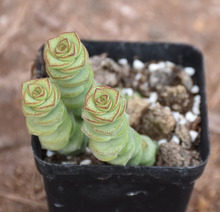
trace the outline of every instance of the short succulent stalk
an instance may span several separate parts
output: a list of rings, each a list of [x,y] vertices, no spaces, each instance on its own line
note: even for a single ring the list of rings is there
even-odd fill
[[[22,109],[24,114],[26,118],[26,122],[29,133],[38,136],[42,146],[42,148],[54,151],[58,151],[63,154],[67,155],[77,153],[81,151],[85,145],[86,142],[85,137],[80,130],[80,125],[74,121],[74,117],[71,113],[67,112],[66,108],[63,103],[60,99],[60,93],[56,83],[50,82],[49,78],[42,78],[28,81],[23,83],[22,88]]]
[[[61,98],[67,108],[73,111],[74,115],[78,117],[82,115],[81,114],[82,106],[84,102],[85,96],[93,82],[93,72],[91,66],[89,62],[89,57],[88,53],[86,49],[81,42],[77,34],[75,33],[64,33],[56,37],[48,40],[45,45],[44,50],[44,58],[48,75],[56,82],[58,86],[61,93]]]
[[[89,147],[96,158],[102,161],[117,165],[154,165],[156,154],[158,150],[158,146],[148,137],[137,133],[134,129],[129,126],[129,118],[125,111],[126,107],[126,100],[120,93],[118,90],[105,86],[100,86],[92,85],[86,96],[82,112],[83,123],[82,130],[89,138]]]

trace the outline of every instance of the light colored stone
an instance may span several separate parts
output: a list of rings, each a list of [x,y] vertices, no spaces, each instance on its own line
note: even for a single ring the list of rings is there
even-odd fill
[[[138,81],[141,79],[142,75],[143,74],[139,73],[135,76],[135,80]]]
[[[199,87],[196,85],[194,85],[191,89],[191,93],[195,94],[199,93]]]
[[[183,69],[185,73],[186,73],[190,76],[193,76],[195,73],[195,69],[192,67],[186,67]]]
[[[170,141],[170,142],[174,142],[178,144],[180,144],[180,139],[175,135],[173,135]]]
[[[82,161],[81,160],[80,165],[87,165],[91,164],[91,160],[87,159],[86,159]]]
[[[198,135],[198,132],[193,130],[190,130],[189,133],[193,142],[194,142]]]
[[[52,157],[55,153],[53,151],[47,150],[46,154],[48,158],[49,157]]]
[[[158,64],[152,63],[148,66],[148,68],[150,72],[154,72],[159,69],[159,68]]]
[[[118,60],[118,63],[121,65],[127,65],[128,63],[127,59],[126,58],[122,58]]]
[[[143,62],[137,59],[136,58],[133,62],[133,68],[137,70],[139,70],[143,69],[145,65],[144,64]]]
[[[191,111],[188,111],[185,115],[186,120],[190,122],[194,122],[196,120],[197,116],[198,115],[194,115]]]
[[[160,145],[164,143],[167,143],[167,139],[161,139],[158,141],[158,145]]]
[[[150,95],[149,99],[148,97],[148,102],[151,103],[156,103],[156,102],[158,99],[158,94],[156,92],[152,92]]]
[[[129,96],[133,96],[134,92],[132,88],[123,88],[122,91],[122,93]]]

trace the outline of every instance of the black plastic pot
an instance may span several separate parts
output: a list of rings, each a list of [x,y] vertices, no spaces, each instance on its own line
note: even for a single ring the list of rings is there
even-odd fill
[[[126,58],[131,62],[135,55],[142,61],[159,60],[168,60],[181,65],[194,67],[196,69],[195,80],[200,87],[201,103],[201,115],[202,119],[201,124],[202,131],[200,137],[201,141],[199,146],[199,150],[203,162],[199,165],[195,167],[188,167],[184,168],[178,167],[158,167],[136,166],[88,165],[90,166],[52,164],[44,161],[43,155],[39,141],[37,137],[32,136],[32,145],[36,164],[39,171],[43,176],[50,211],[61,211],[69,212],[78,211],[82,212],[87,211],[108,212],[137,212],[141,211],[156,212],[166,211],[173,212],[181,212],[185,211],[195,182],[203,172],[208,159],[210,147],[209,140],[207,113],[207,107],[205,85],[204,67],[202,54],[198,50],[191,46],[182,44],[158,43],[140,43],[118,42],[103,42],[83,41],[90,55],[95,55],[107,52],[108,56],[116,60],[122,58]]]

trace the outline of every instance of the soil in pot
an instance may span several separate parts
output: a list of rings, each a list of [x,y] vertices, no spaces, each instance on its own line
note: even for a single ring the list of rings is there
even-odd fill
[[[125,57],[116,62],[110,58],[105,54],[90,57],[90,61],[94,71],[95,81],[100,84],[109,86],[119,88],[128,100],[127,111],[130,116],[130,125],[141,134],[148,135],[160,144],[160,149],[155,166],[175,166],[180,167],[195,166],[201,163],[200,155],[197,150],[201,128],[200,127],[200,102],[199,87],[193,81],[192,77],[195,72],[194,68],[188,67],[184,68],[168,61],[153,61],[146,63],[134,58],[133,65],[129,65]],[[58,155],[50,151],[44,151],[44,157],[46,161],[54,163],[87,165],[92,164],[106,164],[97,160],[88,149],[85,154],[75,157]],[[39,78],[47,76],[45,69],[41,51],[39,51],[38,58],[34,75]]]

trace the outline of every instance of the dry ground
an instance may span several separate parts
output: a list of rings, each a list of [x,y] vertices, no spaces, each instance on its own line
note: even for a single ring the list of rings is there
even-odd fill
[[[182,42],[193,44],[204,52],[206,63],[207,89],[212,150],[210,159],[204,174],[197,182],[189,205],[188,212],[220,212],[220,170],[220,159],[219,155],[220,147],[218,143],[220,138],[220,109],[219,56],[220,44],[219,40],[220,30],[219,26],[220,14],[220,2],[216,0],[201,0],[185,1],[169,0],[165,1],[147,0],[128,1],[90,0],[73,1],[69,0],[40,0],[36,1],[18,0],[0,0],[0,7],[0,133],[0,212],[28,212],[47,211],[45,196],[42,186],[42,180],[35,168],[30,146],[30,139],[25,126],[25,121],[20,109],[20,86],[22,81],[30,79],[30,67],[36,55],[37,50],[47,39],[65,31],[77,31],[81,38],[88,39],[143,41],[159,41]]]

